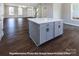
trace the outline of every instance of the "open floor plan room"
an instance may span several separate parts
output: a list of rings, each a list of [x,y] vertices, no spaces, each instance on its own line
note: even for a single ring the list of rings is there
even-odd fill
[[[5,3],[1,4],[0,2],[0,9],[1,7],[0,12],[1,12],[0,15],[1,16],[0,19],[0,56],[11,56],[18,55],[27,56],[32,55],[32,56],[36,55],[40,55],[44,56],[48,55],[55,56],[64,56],[62,55],[69,56],[79,56],[79,23],[78,19],[79,15],[78,16],[79,8],[78,9],[79,5],[79,4],[63,3],[35,3],[37,4],[33,3]],[[71,13],[72,11],[73,9],[73,13]]]

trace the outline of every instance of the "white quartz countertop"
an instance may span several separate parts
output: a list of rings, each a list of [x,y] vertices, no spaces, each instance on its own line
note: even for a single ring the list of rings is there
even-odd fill
[[[58,21],[62,21],[62,19],[58,19],[48,18],[28,18],[28,20],[34,22],[38,24],[45,23]]]

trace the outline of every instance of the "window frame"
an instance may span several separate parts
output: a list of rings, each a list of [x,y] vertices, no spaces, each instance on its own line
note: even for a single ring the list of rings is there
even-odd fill
[[[8,14],[12,16],[13,15],[15,15],[15,10],[14,6],[9,6],[8,9],[9,13]],[[13,8],[13,10],[10,9]]]
[[[79,21],[79,20],[75,19],[73,19],[73,4],[75,3],[71,3],[71,20],[78,21]]]

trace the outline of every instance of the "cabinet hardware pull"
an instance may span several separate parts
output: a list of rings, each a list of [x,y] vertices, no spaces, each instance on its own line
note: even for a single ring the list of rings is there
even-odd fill
[[[49,29],[49,28],[47,28],[46,30],[48,33]]]
[[[60,28],[60,25],[57,27]]]

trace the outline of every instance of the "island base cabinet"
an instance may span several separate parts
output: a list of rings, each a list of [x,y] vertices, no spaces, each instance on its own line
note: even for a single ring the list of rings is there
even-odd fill
[[[53,27],[53,23],[52,22],[50,23],[37,24],[33,22],[29,21],[29,33],[30,37],[34,42],[37,46],[38,46],[48,41],[49,40],[54,38],[54,33],[53,35],[54,30]]]
[[[29,35],[30,37],[34,42],[37,46],[39,46],[44,43],[52,39],[53,39],[58,36],[63,34],[63,25],[62,21],[55,21],[51,22],[41,23],[40,24],[38,23],[32,22],[34,21],[29,21]]]

